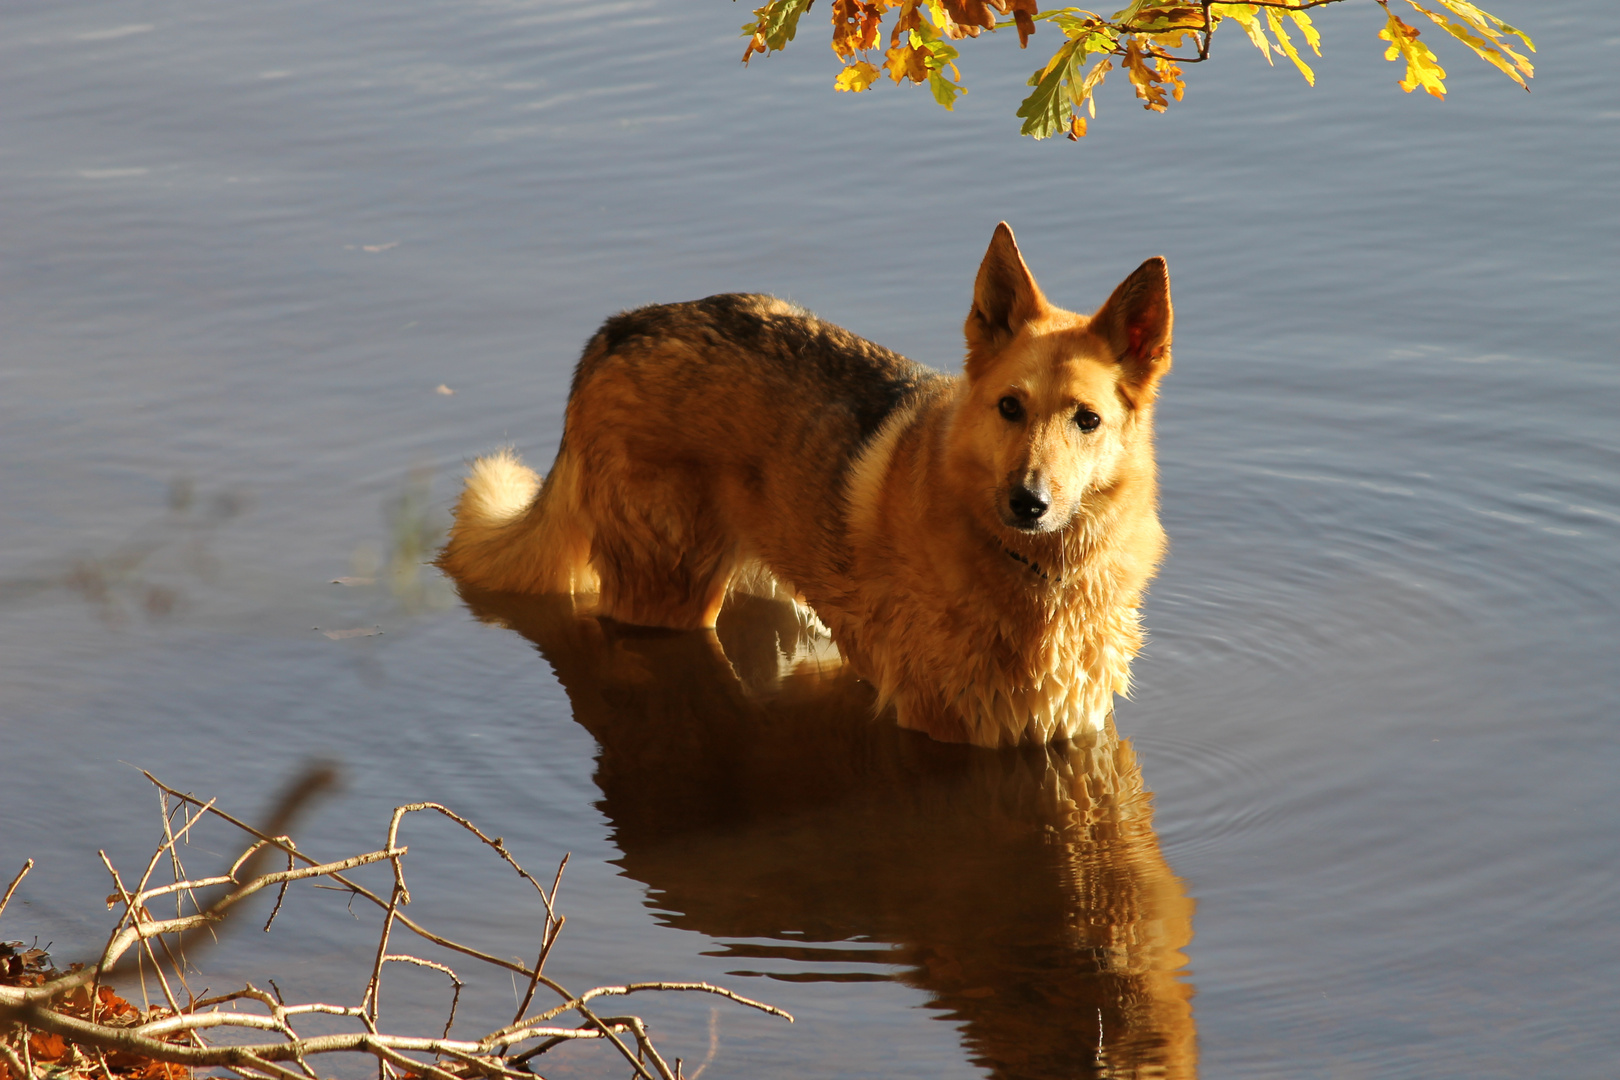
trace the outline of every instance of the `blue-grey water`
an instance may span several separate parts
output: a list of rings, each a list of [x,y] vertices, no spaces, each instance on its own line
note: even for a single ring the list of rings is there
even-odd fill
[[[434,798],[473,818],[538,872],[572,851],[559,902],[569,919],[548,969],[569,983],[708,978],[793,1011],[794,1026],[702,1000],[647,1001],[657,1039],[711,1076],[1613,1077],[1620,1059],[1620,728],[1620,89],[1606,4],[1492,0],[1541,47],[1528,96],[1413,13],[1450,73],[1448,101],[1400,93],[1371,1],[1326,9],[1314,90],[1229,31],[1167,115],[1144,114],[1116,74],[1081,145],[1020,139],[1012,113],[1054,30],[1021,55],[1010,33],[963,46],[969,93],[949,116],[915,87],[836,95],[820,5],[789,52],[739,65],[744,4],[668,0],[251,4],[133,0],[5,6],[0,59],[0,879],[38,861],[0,921],[0,937],[47,940],[64,963],[105,940],[107,879],[97,849],[131,873],[161,833],[143,768],[251,817],[306,759],[339,760],[347,783],[298,833],[304,848],[334,856],[379,846],[393,805]],[[606,314],[726,290],[773,291],[921,361],[952,368],[978,257],[1004,218],[1054,301],[1086,310],[1148,254],[1168,257],[1178,310],[1176,368],[1164,387],[1159,444],[1171,554],[1147,604],[1151,635],[1111,758],[961,752],[863,726],[845,683],[749,699],[704,640],[614,637],[558,612],[464,603],[423,561],[468,457],[511,442],[542,468],[554,449],[572,360]],[[194,960],[193,989],[274,978],[287,995],[358,999],[370,968],[375,920],[331,894],[301,893],[269,936],[245,927]],[[419,918],[500,955],[533,957],[537,906],[492,860],[437,825],[407,827]],[[385,1022],[434,1029],[446,1006],[443,982],[401,974]],[[511,1019],[507,977],[479,972],[458,1032]],[[721,629],[733,666],[774,637],[764,616]],[[574,1048],[547,1075],[616,1071],[599,1051]],[[211,871],[226,850],[200,838],[187,865]]]

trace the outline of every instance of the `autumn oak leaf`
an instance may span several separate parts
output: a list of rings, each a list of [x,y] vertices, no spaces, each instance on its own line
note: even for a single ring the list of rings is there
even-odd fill
[[[925,83],[928,79],[929,73],[927,64],[928,56],[927,49],[908,43],[887,50],[885,66],[896,84],[908,79],[916,83]]]
[[[877,67],[865,61],[858,61],[854,64],[842,69],[835,82],[835,89],[839,91],[861,92],[867,89],[877,80],[881,73]]]
[[[832,7],[833,36],[831,44],[832,48],[841,58],[848,59],[856,52],[873,49],[879,44],[883,10],[880,4],[863,0],[834,0]]]
[[[961,33],[951,35],[955,37],[976,37],[983,29],[994,29],[995,21],[986,0],[943,0],[943,6],[951,21],[961,27]]]
[[[1443,83],[1446,73],[1431,50],[1419,41],[1419,31],[1388,10],[1386,5],[1387,25],[1379,34],[1379,38],[1391,42],[1384,58],[1393,62],[1404,59],[1407,65],[1405,77],[1398,84],[1408,93],[1420,87],[1436,98],[1445,98],[1445,88]]]
[[[1040,0],[826,0],[831,10],[831,48],[843,62],[834,81],[836,91],[859,93],[871,88],[885,72],[896,83],[926,84],[935,100],[949,110],[964,91],[955,43],[999,29],[1016,27],[1020,48],[1026,48],[1039,22],[1050,23],[1062,36],[1061,43],[1026,82],[1031,90],[1017,110],[1022,133],[1039,139],[1062,134],[1074,141],[1085,136],[1105,74],[1117,67],[1124,68],[1136,96],[1148,111],[1165,112],[1170,102],[1182,100],[1187,85],[1182,65],[1209,59],[1211,39],[1224,27],[1229,38],[1238,25],[1270,64],[1284,56],[1312,86],[1316,78],[1305,54],[1321,55],[1321,37],[1307,11],[1341,0],[1129,0],[1111,16],[1074,6],[1041,8]],[[1401,0],[1524,88],[1535,71],[1526,54],[1536,50],[1528,35],[1477,5],[1484,0]],[[1386,60],[1405,62],[1399,86],[1444,99],[1446,71],[1417,30],[1391,11],[1392,0],[1376,0],[1387,16],[1378,38],[1387,43]],[[816,0],[754,0],[753,21],[741,27],[748,42],[743,59],[784,49]]]

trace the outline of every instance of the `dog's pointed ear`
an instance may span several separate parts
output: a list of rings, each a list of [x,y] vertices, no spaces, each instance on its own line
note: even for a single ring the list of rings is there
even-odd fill
[[[1171,368],[1171,346],[1173,318],[1169,279],[1165,259],[1156,256],[1147,260],[1122,282],[1093,317],[1091,326],[1108,341],[1114,355],[1124,368],[1128,383],[1150,396],[1157,381]]]
[[[976,278],[973,301],[964,329],[968,349],[967,368],[971,378],[978,361],[1009,341],[1026,322],[1045,311],[1048,305],[1020,253],[1011,230],[1004,221],[997,226]]]

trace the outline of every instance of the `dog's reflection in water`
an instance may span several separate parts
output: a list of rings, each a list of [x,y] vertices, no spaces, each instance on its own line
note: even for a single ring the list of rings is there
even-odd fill
[[[1162,857],[1131,744],[1108,731],[1090,744],[994,751],[940,743],[872,718],[871,688],[839,669],[789,605],[738,597],[713,632],[648,631],[577,615],[573,601],[466,593],[475,614],[528,636],[554,668],[580,721],[601,745],[597,780],[626,872],[646,884],[665,922],[718,939],[741,973],[766,968],[772,977],[797,981],[897,979],[929,994],[931,1004],[960,1025],[971,1059],[997,1077],[1195,1076],[1196,1056],[1190,985],[1176,974],[1192,935],[1193,903]]]

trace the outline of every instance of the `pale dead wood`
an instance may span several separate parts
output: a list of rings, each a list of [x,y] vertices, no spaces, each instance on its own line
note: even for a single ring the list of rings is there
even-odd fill
[[[12,896],[22,881],[35,865],[33,858],[29,858],[18,873],[12,880],[0,900],[0,914],[3,914]]]
[[[426,1080],[518,1080],[531,1075],[527,1062],[555,1046],[577,1040],[605,1040],[643,1080],[680,1080],[679,1065],[672,1071],[639,1016],[597,1016],[591,1001],[649,991],[706,993],[792,1021],[789,1013],[718,986],[697,982],[637,982],[603,985],[575,994],[542,972],[565,920],[556,906],[565,857],[560,861],[549,890],[523,867],[503,842],[437,802],[396,807],[388,825],[384,848],[322,863],[295,846],[284,826],[332,779],[329,770],[303,777],[281,801],[266,828],[252,828],[207,802],[148,777],[159,788],[164,838],[132,890],[104,852],[101,857],[114,883],[118,918],[94,963],[36,986],[0,986],[0,1059],[18,1080],[38,1077],[28,1052],[28,1031],[50,1032],[95,1055],[117,1053],[194,1068],[220,1068],[251,1080],[317,1080],[309,1060],[325,1054],[358,1053],[374,1057],[382,1080],[409,1074]],[[183,975],[184,945],[222,925],[244,900],[267,889],[278,889],[273,920],[290,885],[327,881],[382,908],[383,919],[364,995],[356,1006],[317,1001],[289,1004],[253,986],[199,1000],[187,988],[184,1005],[169,980]],[[410,902],[399,832],[406,815],[423,811],[439,814],[471,834],[535,889],[545,916],[535,966],[495,957],[418,926],[399,910]],[[524,976],[529,985],[512,1024],[474,1039],[450,1037],[464,978],[446,963],[389,949],[393,928],[401,926],[448,951]],[[389,963],[402,963],[440,971],[454,986],[449,1016],[439,1036],[386,1032],[380,1026],[381,986]],[[251,838],[224,874],[187,877],[177,851],[204,817],[220,818]],[[135,1017],[104,1021],[98,1014],[99,988],[108,978],[137,974],[144,981],[148,964],[159,981],[166,1007],[148,1008]],[[388,900],[344,877],[347,870],[382,862],[389,863],[393,880]],[[362,1030],[315,1036],[300,1035],[296,1019],[317,1014],[348,1018]],[[89,989],[88,1019],[60,1011],[64,996],[84,985]],[[533,996],[542,984],[558,996],[560,1003],[529,1017]],[[209,1035],[270,1033],[274,1040],[215,1045]],[[177,904],[174,917],[158,918],[147,905],[172,896]],[[154,884],[152,875],[167,856],[175,880]],[[262,871],[264,858],[284,855],[288,870]],[[200,901],[199,890],[222,889],[211,902]],[[569,1012],[580,1018],[576,1026],[554,1022]],[[7,890],[6,900],[33,864],[31,860]],[[100,1074],[118,1080],[101,1056]]]
[[[31,1068],[25,1064],[8,1043],[0,1042],[0,1054],[14,1076],[26,1078],[26,1080],[37,1080]]]
[[[122,920],[137,924],[144,917],[150,917],[138,897],[130,893],[124,884],[120,875],[106,855],[105,851],[97,852],[112,878],[119,897],[125,903],[126,913]],[[145,954],[152,964],[170,1009],[178,1013],[180,1007],[152,947],[151,938],[143,938],[141,942]],[[98,995],[93,984],[90,1001],[91,1019],[95,1020],[95,1012],[98,1005]]]
[[[523,965],[450,940],[427,930],[403,914],[398,914],[397,919],[403,926],[427,940],[442,947],[521,975],[531,976],[535,973]],[[341,885],[345,891],[368,900],[385,911],[389,904],[375,893],[339,874],[330,874],[331,879]],[[217,808],[211,808],[210,812],[240,829],[262,840],[274,842],[273,838]],[[150,772],[142,771],[153,784],[171,795],[199,806],[204,805],[195,798],[161,783]],[[294,857],[313,865],[316,860],[293,848],[284,848]],[[562,992],[555,984],[543,977],[539,980],[555,991]]]
[[[565,921],[565,917],[556,913],[555,904],[557,891],[560,886],[560,880],[571,855],[565,853],[558,866],[549,896],[541,891],[546,902],[547,924],[544,929],[541,949],[535,967],[535,974],[531,979],[514,1017],[513,1024],[519,1023],[527,1011],[539,984],[539,974],[543,969],[550,952]]]

